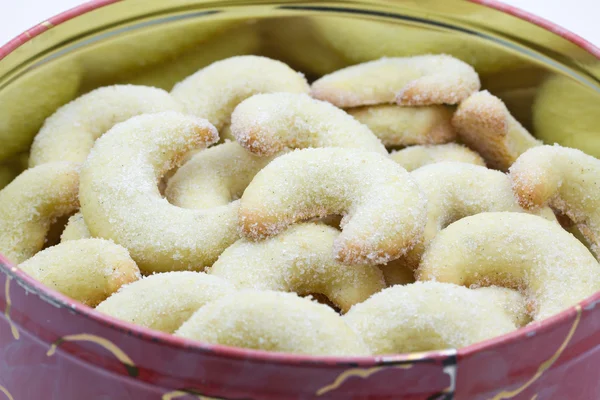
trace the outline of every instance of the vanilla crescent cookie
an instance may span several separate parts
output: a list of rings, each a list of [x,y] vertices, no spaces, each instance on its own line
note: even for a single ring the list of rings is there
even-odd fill
[[[553,146],[542,146],[530,149],[520,156],[510,169],[510,174],[513,184],[513,188],[520,202],[523,207],[532,208],[549,205],[570,218],[589,243],[593,252],[600,258],[600,160],[586,154],[579,150],[555,145]]]
[[[42,165],[26,170],[8,185],[0,191],[0,253],[16,264],[25,261],[43,248],[50,226],[57,218],[69,215],[77,210],[79,206],[78,196],[79,180],[79,164],[67,162],[57,162]]]
[[[346,312],[352,305],[363,301],[386,286],[381,272],[376,266],[362,265],[344,265],[334,259],[332,250],[334,241],[339,235],[339,231],[324,224],[307,223],[294,225],[277,236],[258,242],[239,240],[223,252],[210,269],[210,274],[218,276],[231,282],[238,288],[249,288],[263,290],[292,291],[302,295],[317,293],[325,295],[329,301],[339,308],[342,312]]]
[[[140,114],[167,111],[178,111],[182,108],[166,91],[153,87],[133,85],[116,85],[99,88],[81,96],[60,108],[45,121],[43,126],[35,137],[31,150],[29,165],[33,167],[47,162],[68,161],[83,163],[96,140],[113,126],[118,123]]]
[[[346,109],[346,112],[362,123],[368,126],[375,135],[387,146],[405,146],[448,143],[456,140],[456,134],[451,124],[452,112],[448,107],[441,105],[436,105],[416,107],[407,107],[385,104]]]
[[[462,145],[455,143],[446,143],[448,144],[430,145],[421,145],[411,146],[398,151],[394,151],[390,154],[390,158],[395,161],[409,172],[417,169],[425,165],[442,162],[461,162],[485,167],[485,162],[479,154]]]
[[[243,290],[228,296],[223,297],[202,307],[176,331],[175,335],[208,343],[279,352],[315,355],[358,356],[370,354],[362,340],[357,336],[337,313],[329,307],[298,296],[292,293],[269,291]]]
[[[143,273],[196,269],[201,270],[214,262],[222,251],[237,239],[237,209],[227,206],[201,210],[184,209],[171,204],[161,196],[157,184],[160,178],[186,154],[191,150],[210,145],[218,140],[217,131],[208,121],[174,112],[165,112],[134,117],[114,127],[97,141],[82,168],[80,193],[81,209],[86,224],[92,236],[110,239],[127,248]]]
[[[425,221],[426,199],[415,182],[405,170],[387,157],[377,153],[354,149],[332,148],[319,148],[298,150],[276,158],[256,175],[242,196],[239,214],[239,222],[242,234],[253,240],[275,235],[294,222],[333,214],[344,215],[341,225],[343,231],[334,242],[333,251],[336,259],[345,264],[381,264],[399,257],[417,243],[422,233]]]
[[[429,244],[440,231],[451,223],[465,217],[483,212],[502,211],[525,212],[519,205],[517,200],[513,193],[510,180],[504,173],[481,166],[454,162],[441,162],[424,166],[412,172],[411,175],[427,198],[427,220],[422,238],[402,259],[404,265],[412,269],[416,269],[426,248]]]
[[[472,95],[460,104],[453,117],[452,123],[462,141],[483,156],[490,167],[502,170],[506,170],[521,154],[530,148],[541,145],[541,142],[536,139],[512,116],[502,101],[487,91],[482,91]]]
[[[572,235],[564,230],[559,225],[537,216],[524,213],[498,212],[494,213],[483,213],[461,219],[441,231],[431,243],[422,258],[417,274],[417,280],[433,280],[467,286],[474,285],[495,285],[519,289],[527,297],[535,322],[547,318],[573,305],[600,290],[600,266],[588,249]]]
[[[235,107],[243,100],[255,94],[277,92],[309,93],[308,83],[302,74],[295,71],[285,64],[279,61],[264,57],[246,55],[248,56],[236,56],[215,62],[193,74],[177,84],[171,91],[171,95],[182,104],[185,112],[209,120],[219,131],[226,126]]]
[[[83,239],[70,241],[45,249],[17,267],[46,286],[87,305],[93,307],[108,297],[122,286],[138,280],[140,276],[140,271],[126,249],[109,241],[101,239]]]
[[[482,292],[447,283],[429,282],[418,282],[403,286],[397,285],[379,292],[364,302],[356,305],[341,318],[362,338],[373,354],[388,354],[460,348],[510,332],[518,328],[514,320],[516,316],[526,315],[525,302],[521,295],[505,293],[503,289],[497,289],[499,293]],[[516,313],[510,314],[504,309],[505,304],[510,302]],[[503,298],[504,302],[498,302],[499,298]]]
[[[227,142],[201,151],[196,154],[188,161],[169,179],[165,193],[166,198],[174,205],[185,208],[203,209],[226,205],[240,198],[245,189],[258,171],[259,171],[271,161],[272,157],[260,157],[251,153],[235,142]]]
[[[344,68],[322,77],[311,85],[311,95],[318,99],[328,101],[339,107],[344,108],[375,104],[394,103],[413,106],[440,104],[457,104],[480,89],[480,80],[474,69],[469,65],[451,56],[443,55],[425,55],[409,57],[383,58]]]
[[[74,214],[70,216],[64,228],[60,237],[61,242],[73,240],[84,239],[91,238],[92,237],[85,223],[82,213],[79,211]]]
[[[340,109],[327,102],[314,99],[306,94],[298,93],[269,93],[255,95],[241,102],[235,109],[231,117],[231,131],[237,141],[248,150],[260,156],[270,156],[286,149],[316,147],[338,147],[357,148],[387,154],[387,151],[381,142],[368,127],[362,124]]]
[[[496,305],[502,307],[504,311],[515,324],[518,327],[522,327],[532,322],[532,319],[528,308],[527,299],[517,290],[512,289],[499,286],[490,286],[478,287],[474,286],[472,289],[488,298]]]
[[[180,327],[198,309],[208,303],[224,296],[229,295],[235,291],[233,285],[223,279],[200,272],[184,271],[157,273],[123,287],[96,307],[97,311],[127,322],[168,333],[172,333]]]

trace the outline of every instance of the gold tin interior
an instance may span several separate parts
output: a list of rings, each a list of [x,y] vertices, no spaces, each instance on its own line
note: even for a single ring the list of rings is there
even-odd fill
[[[531,23],[493,9],[466,1],[454,0],[389,1],[381,0],[313,2],[275,1],[127,0],[102,7],[58,25],[35,37],[0,61],[0,162],[14,162],[15,155],[28,151],[31,141],[45,119],[58,107],[83,93],[102,85],[125,83],[153,85],[168,90],[179,80],[214,61],[239,54],[257,54],[279,59],[305,73],[310,80],[339,68],[384,56],[406,56],[428,53],[444,53],[453,55],[473,65],[480,74],[483,87],[503,99],[517,119],[543,141],[579,148],[600,158],[600,61],[591,54],[565,39]]]

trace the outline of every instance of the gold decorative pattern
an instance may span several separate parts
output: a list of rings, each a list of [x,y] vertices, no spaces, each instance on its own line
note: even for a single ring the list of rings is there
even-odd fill
[[[14,400],[13,396],[10,393],[6,388],[1,385],[0,386],[0,392],[4,393],[8,399],[9,400]]]
[[[169,392],[163,395],[161,399],[164,400],[172,400],[178,397],[190,395],[190,394],[195,395],[200,400],[221,400],[221,399],[205,396],[197,394],[195,391],[187,390],[177,390],[175,391]]]
[[[76,334],[62,337],[55,341],[51,346],[47,353],[48,358],[56,352],[56,350],[62,343],[72,341],[84,341],[96,343],[104,348],[114,355],[124,366],[127,370],[130,376],[135,377],[137,376],[139,372],[137,367],[128,355],[126,354],[112,342],[104,338],[91,334]]]
[[[504,391],[499,393],[490,400],[494,400],[511,399],[525,390],[533,383],[547,370],[551,367],[564,351],[572,338],[580,321],[582,313],[582,309],[580,305],[576,305],[575,309],[577,313],[569,332],[561,345],[558,349],[549,359],[542,363],[533,377],[520,387],[511,391]],[[536,395],[531,399],[534,400],[538,396]]]
[[[161,399],[164,400],[172,400],[178,397],[187,395],[190,394],[183,391],[177,390],[175,391],[169,392],[164,394]]]
[[[456,354],[456,349],[443,349],[445,350],[433,351],[427,351],[415,352],[401,355],[401,361],[398,356],[382,356],[381,359],[387,362],[392,362],[396,360],[400,362],[404,361],[405,362],[428,359],[434,353],[438,355],[442,355],[448,357],[454,357]]]
[[[17,340],[19,340],[20,336],[19,332],[16,326],[12,320],[11,321],[10,312],[12,304],[10,296],[10,282],[13,279],[7,276],[5,283],[5,295],[6,301],[5,316],[10,326],[13,337]]]
[[[446,365],[443,369],[444,373],[449,376],[450,383],[448,387],[443,390],[440,394],[444,394],[451,395],[453,394],[456,388],[456,376],[457,372],[456,353],[456,349],[449,349],[453,353],[451,356],[454,360],[450,365]]]
[[[40,25],[44,26],[49,29],[54,27],[54,25],[49,21],[45,21],[40,24]]]
[[[409,369],[414,365],[411,363],[397,365],[374,367],[366,369],[364,368],[356,368],[350,369],[342,373],[336,378],[334,382],[319,389],[316,393],[317,396],[320,396],[337,388],[343,384],[347,380],[352,377],[359,377],[365,379],[379,371],[384,369],[397,368],[405,369]]]

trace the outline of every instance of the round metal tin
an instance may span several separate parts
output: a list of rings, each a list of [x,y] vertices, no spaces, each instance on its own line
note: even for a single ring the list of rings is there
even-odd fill
[[[331,70],[377,57],[445,51],[477,66],[483,85],[503,99],[514,114],[537,135],[599,155],[595,142],[600,121],[596,111],[600,105],[600,50],[579,37],[537,17],[494,1],[334,1],[330,2],[256,1],[133,1],[96,0],[45,21],[0,48],[0,121],[0,160],[27,150],[42,121],[63,103],[100,85],[128,82],[150,84],[168,89],[180,78],[213,61],[237,54],[262,54],[281,59],[313,78]],[[597,371],[600,367],[600,293],[551,318],[503,336],[462,349],[386,356],[337,358],[299,356],[203,344],[118,321],[42,286],[0,256],[0,389],[0,395],[12,400],[46,399],[251,399],[262,400],[305,399],[594,399],[600,395]],[[563,139],[559,135],[569,123],[573,127]]]

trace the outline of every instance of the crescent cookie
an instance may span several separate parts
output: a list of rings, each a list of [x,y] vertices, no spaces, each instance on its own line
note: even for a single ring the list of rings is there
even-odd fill
[[[419,241],[425,222],[426,198],[407,172],[387,157],[374,152],[353,149],[331,148],[318,148],[298,150],[275,159],[256,175],[242,196],[239,214],[239,222],[242,234],[254,240],[277,234],[287,226],[298,221],[335,214],[344,215],[342,222],[342,233],[335,239],[333,249],[335,258],[345,264],[381,264],[399,257]]]
[[[69,215],[77,210],[79,206],[78,196],[79,180],[79,164],[67,162],[57,162],[42,165],[26,170],[0,192],[0,252],[16,265],[28,259],[42,249],[51,225],[58,218]]]
[[[243,100],[255,94],[277,92],[308,93],[310,88],[303,75],[293,70],[282,62],[264,57],[247,55],[233,57],[212,63],[175,85],[171,92],[172,96],[182,104],[185,112],[209,120],[219,131],[226,126],[235,107]]]
[[[85,223],[82,213],[79,211],[71,216],[70,216],[64,229],[60,237],[61,242],[73,240],[84,239],[91,238],[92,237]]]
[[[385,104],[380,105],[352,108],[345,111],[361,123],[368,126],[375,135],[387,146],[404,146],[447,143],[456,140],[456,134],[451,124],[452,112],[447,106],[439,105],[412,107],[406,107]]]
[[[421,145],[411,146],[401,150],[392,152],[389,157],[410,172],[426,165],[442,162],[458,162],[471,164],[485,167],[485,162],[479,154],[462,145],[454,143],[446,143],[448,144],[430,145]]]
[[[41,251],[17,267],[46,286],[87,305],[93,307],[108,297],[122,286],[140,279],[140,271],[126,249],[109,241],[101,239],[83,239],[65,242]]]
[[[272,158],[268,157],[261,157],[254,155],[235,142],[227,142],[201,151],[196,154],[188,161],[169,179],[165,193],[166,198],[174,205],[185,208],[203,209],[227,205],[231,202],[240,198],[245,189],[258,171],[268,164]]]
[[[97,139],[116,124],[137,115],[165,111],[179,111],[181,107],[166,91],[154,87],[131,85],[116,85],[99,88],[81,96],[60,108],[46,120],[34,140],[29,161],[31,167],[50,162],[63,161],[69,161],[83,163]]]
[[[453,222],[465,217],[483,212],[502,211],[525,212],[519,205],[513,193],[510,180],[504,173],[484,167],[465,163],[447,162],[442,162],[424,166],[410,173],[427,198],[427,220],[422,238],[406,255],[403,259],[405,265],[412,269],[416,269],[426,248],[429,244],[441,230]]]
[[[433,280],[467,286],[474,285],[495,285],[520,289],[530,303],[533,319],[537,321],[547,318],[573,305],[600,290],[600,266],[588,249],[572,235],[564,230],[557,224],[536,216],[523,213],[499,212],[495,213],[483,213],[461,219],[441,231],[431,243],[423,256],[417,274],[417,280]]]
[[[269,93],[255,95],[241,102],[235,109],[231,117],[231,131],[237,141],[248,150],[260,156],[271,156],[285,149],[317,147],[342,147],[363,149],[387,155],[387,151],[381,142],[368,127],[362,124],[340,109],[327,102],[314,99],[306,94],[290,93]]]
[[[344,313],[353,305],[363,301],[386,286],[381,272],[376,266],[360,265],[344,265],[335,260],[332,253],[333,243],[340,233],[336,229],[323,224],[306,223],[292,226],[277,236],[258,242],[239,240],[223,252],[219,258],[210,269],[210,274],[218,276],[232,282],[237,288],[249,288],[263,290],[292,291],[302,295],[317,293],[324,295]]]
[[[172,333],[180,327],[198,309],[208,303],[224,296],[229,295],[235,291],[233,285],[223,279],[200,272],[184,271],[176,271],[156,274],[143,278],[122,288],[97,306],[96,310],[102,313],[130,323],[168,333]]]
[[[519,291],[512,289],[499,286],[487,286],[485,287],[475,287],[473,288],[476,292],[484,295],[489,298],[498,306],[502,307],[504,311],[515,324],[518,327],[522,327],[533,321],[529,313],[527,300]]]
[[[311,95],[318,99],[328,101],[337,106],[343,108],[386,103],[415,106],[441,104],[457,104],[480,89],[480,80],[474,69],[469,65],[449,55],[421,55],[423,56],[384,58],[344,68],[324,76],[313,83],[311,87]]]
[[[360,123],[340,109],[324,101],[316,100],[304,93],[269,93],[255,95],[243,101],[236,107],[231,116],[231,131],[237,141],[248,150],[260,156],[270,156],[286,149],[314,147],[343,147],[363,149],[387,155],[387,151],[381,142],[368,127]]]
[[[578,229],[590,243],[593,252],[600,258],[600,160],[586,154],[579,150],[554,145],[532,148],[519,157],[510,169],[510,174],[513,184],[513,188],[522,206],[529,208],[535,208],[545,205],[549,205],[569,217],[576,225]]]
[[[97,141],[82,169],[80,194],[81,210],[86,224],[92,236],[111,239],[129,250],[133,258],[144,273],[194,269],[200,270],[213,263],[221,252],[238,238],[236,226],[237,209],[226,206],[202,210],[184,209],[171,204],[161,196],[157,183],[167,170],[192,149],[210,145],[218,140],[217,131],[208,121],[174,112],[165,112],[134,117],[114,127]]]
[[[389,354],[460,348],[510,332],[517,329],[514,319],[526,315],[525,302],[521,296],[507,294],[501,289],[497,289],[500,293],[483,292],[447,283],[429,282],[418,282],[404,286],[398,285],[379,292],[364,302],[356,305],[341,318],[362,338],[373,354]],[[509,307],[516,310],[511,314],[505,310],[506,303],[511,303]]]
[[[467,145],[483,156],[489,166],[496,169],[505,170],[524,152],[530,148],[541,145],[541,142],[536,139],[512,116],[502,101],[487,91],[482,91],[472,95],[460,104],[453,117],[452,122],[461,140]]]
[[[368,355],[369,352],[362,340],[356,335],[336,312],[329,307],[298,296],[292,293],[269,291],[243,290],[210,303],[201,308],[175,332],[175,335],[208,343],[262,350],[300,354],[350,356]]]

